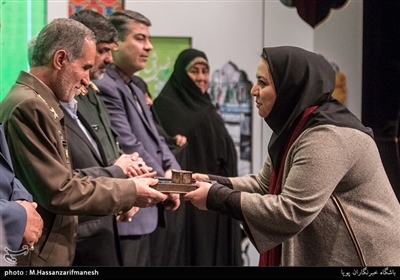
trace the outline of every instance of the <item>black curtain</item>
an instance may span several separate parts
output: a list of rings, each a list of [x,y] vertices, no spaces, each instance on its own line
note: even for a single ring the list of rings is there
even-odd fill
[[[362,98],[362,122],[373,129],[377,145],[381,155],[382,161],[398,200],[400,201],[400,168],[399,145],[400,103],[400,1],[396,0],[364,0],[363,23],[363,49]]]

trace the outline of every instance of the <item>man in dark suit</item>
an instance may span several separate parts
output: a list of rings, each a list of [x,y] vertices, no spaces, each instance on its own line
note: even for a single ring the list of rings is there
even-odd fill
[[[71,163],[72,167],[83,176],[100,177],[124,178],[131,177],[131,174],[141,174],[148,171],[143,161],[139,158],[137,154],[127,155],[123,155],[116,161],[112,164],[108,159],[100,141],[90,125],[80,113],[70,110],[69,103],[61,103],[65,116],[65,121],[68,131],[67,138],[68,142],[73,144],[69,150]],[[73,266],[121,266],[122,262],[117,225],[116,216],[114,215],[103,216],[99,215],[94,216],[80,215],[78,218],[78,226],[75,257],[73,262]],[[145,174],[150,177],[155,177],[155,172]],[[130,219],[135,212],[134,210],[127,219]]]
[[[90,83],[86,94],[80,94],[75,97],[79,105],[78,110],[91,125],[102,144],[109,160],[116,160],[122,153],[117,141],[117,132],[112,128],[111,123],[107,109],[104,103],[100,97],[100,92],[94,83]],[[90,70],[90,80],[98,80],[102,79],[107,67],[113,62],[111,50],[117,47],[118,34],[114,27],[103,15],[91,10],[82,10],[73,14],[69,17],[84,24],[94,32],[96,37],[96,46],[97,50],[95,60],[95,64]]]
[[[159,135],[149,108],[146,104],[143,93],[131,80],[131,76],[136,72],[145,68],[147,59],[152,47],[148,28],[151,24],[147,18],[139,13],[127,10],[116,11],[108,17],[110,21],[118,31],[118,49],[112,51],[114,63],[108,67],[103,79],[94,81],[100,90],[103,99],[109,111],[112,125],[119,135],[118,142],[125,153],[138,152],[145,162],[155,170],[158,176],[172,178],[172,170],[181,168],[165,142],[164,138]],[[156,230],[157,226],[161,227],[165,226],[164,204],[158,204],[158,208],[149,208],[141,209],[132,219],[132,223],[119,223],[118,227],[121,238],[124,266],[146,266],[151,265],[150,254],[150,234]],[[175,194],[170,198],[180,205],[179,195]],[[163,250],[162,246],[156,250]]]
[[[0,198],[1,222],[4,227],[4,233],[5,239],[3,240],[6,246],[0,249],[3,253],[7,251],[6,261],[3,265],[10,265],[15,264],[13,252],[15,253],[25,245],[27,250],[33,247],[38,240],[42,233],[43,225],[43,221],[39,213],[36,211],[37,203],[32,201],[32,196],[25,188],[15,175],[8,147],[4,133],[3,123],[0,123]]]
[[[84,93],[75,97],[71,103],[62,103],[68,130],[67,141],[74,144],[70,149],[71,166],[84,176],[126,178],[147,172],[146,176],[154,176],[156,172],[148,173],[150,171],[137,153],[130,155],[124,155],[120,154],[105,106],[91,83]],[[113,214],[108,216],[79,216],[76,251],[73,266],[122,266],[122,259],[116,218]],[[91,10],[82,10],[69,17],[82,23],[92,30],[96,37],[96,50],[95,62],[89,73],[91,79],[101,79],[108,64],[112,62],[111,50],[116,47],[117,33],[113,25],[103,15]],[[121,222],[129,221],[138,208],[134,208],[118,217]]]

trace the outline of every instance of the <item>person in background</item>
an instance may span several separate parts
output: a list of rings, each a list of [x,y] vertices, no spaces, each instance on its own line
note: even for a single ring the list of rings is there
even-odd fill
[[[331,96],[335,86],[335,72],[329,63],[322,56],[297,47],[280,46],[264,48],[257,68],[256,81],[251,90],[259,115],[273,131],[268,147],[268,154],[261,172],[240,177],[223,177],[210,174],[192,174],[196,180],[215,180],[215,183],[197,182],[198,189],[185,195],[184,199],[189,200],[201,210],[209,210],[234,218],[242,223],[247,234],[260,255],[259,266],[400,266],[400,207],[384,169],[371,129],[366,126],[340,102]]]
[[[2,123],[0,123],[0,201],[2,232],[1,240],[3,245],[0,249],[8,258],[2,258],[2,265],[14,265],[12,253],[17,253],[18,250],[23,249],[22,246],[26,246],[26,250],[33,249],[42,234],[43,226],[43,220],[37,210],[37,203],[33,201],[31,194],[26,189],[18,179],[16,178],[4,132],[4,128]]]
[[[73,144],[67,141],[64,115],[59,102],[71,102],[76,94],[80,94],[81,87],[89,84],[89,69],[93,67],[96,50],[96,42],[93,32],[81,23],[71,19],[59,18],[52,21],[43,28],[36,37],[31,56],[31,67],[29,72],[22,71],[11,89],[1,103],[0,120],[4,125],[5,134],[17,177],[31,194],[38,205],[37,210],[44,220],[44,227],[41,236],[30,253],[17,256],[18,266],[71,266],[75,252],[78,215],[116,215],[129,211],[133,206],[149,207],[166,200],[168,196],[149,187],[159,181],[153,178],[126,179],[84,176],[72,170],[68,147]]]
[[[205,53],[196,49],[186,49],[179,54],[175,62],[173,73],[158,96],[154,100],[153,107],[158,116],[165,131],[171,135],[181,134],[186,136],[188,140],[186,169],[193,172],[217,174],[223,176],[237,176],[238,172],[236,148],[221,116],[213,104],[207,92],[210,77],[208,60]],[[185,203],[187,211],[186,218],[183,222],[186,227],[180,238],[182,245],[186,250],[179,253],[184,257],[184,266],[241,266],[243,262],[241,252],[241,243],[243,236],[243,232],[238,221],[214,212],[201,211],[189,203]]]
[[[164,139],[159,135],[149,108],[145,102],[143,92],[133,83],[131,78],[134,73],[145,68],[149,53],[153,47],[150,42],[149,27],[151,23],[149,19],[137,12],[129,10],[121,10],[111,14],[108,18],[118,32],[118,48],[112,51],[113,59],[113,64],[107,67],[106,73],[102,79],[94,81],[101,93],[102,98],[110,114],[111,124],[118,134],[118,141],[123,152],[129,154],[137,151],[149,167],[150,165],[159,177],[172,178],[172,169],[180,170],[180,166],[166,144]],[[154,265],[150,257],[150,251],[154,249],[154,253],[164,252],[164,245],[156,240],[150,244],[150,235],[158,227],[169,228],[166,218],[170,211],[165,211],[165,204],[159,204],[153,208],[140,209],[133,217],[131,223],[118,223],[124,266],[147,266]],[[170,194],[175,200],[174,211],[180,206],[180,194]]]
[[[123,153],[119,146],[117,138],[119,134],[112,128],[108,111],[103,101],[100,97],[101,93],[95,84],[92,81],[87,88],[87,93],[74,96],[79,105],[78,110],[85,118],[89,122],[99,138],[110,160],[115,160],[120,157]],[[113,61],[111,51],[117,47],[118,34],[113,25],[103,15],[91,10],[82,10],[71,15],[70,18],[81,22],[93,31],[97,39],[96,50],[95,64],[89,73],[91,81],[102,79],[107,68]]]
[[[112,130],[108,113],[93,83],[90,83],[88,89],[79,95],[70,103],[61,102],[69,132],[67,136],[69,143],[73,143],[69,148],[72,166],[83,175],[89,175],[93,177],[106,176],[104,177],[123,178],[134,177],[144,174],[148,177],[154,177],[156,172],[148,173],[152,169],[147,167],[137,153],[126,155],[120,155],[113,130]],[[101,216],[79,216],[76,251],[73,266],[122,266],[122,259],[117,224],[117,220],[125,222],[130,221],[139,208],[134,207],[130,211],[123,213],[116,218],[115,215]],[[102,78],[107,67],[112,61],[111,49],[116,48],[117,32],[112,24],[103,15],[91,10],[82,10],[73,14],[70,18],[79,21],[92,30],[96,38],[96,50],[95,63],[89,71],[89,76],[91,80]]]
[[[144,94],[145,99],[146,103],[149,107],[153,116],[155,124],[160,135],[163,136],[168,146],[174,155],[180,165],[182,169],[186,169],[187,153],[186,155],[187,140],[186,136],[179,134],[172,136],[167,133],[162,126],[160,120],[158,116],[152,107],[153,101],[146,82],[140,77],[136,75],[132,76],[133,83],[139,87]]]

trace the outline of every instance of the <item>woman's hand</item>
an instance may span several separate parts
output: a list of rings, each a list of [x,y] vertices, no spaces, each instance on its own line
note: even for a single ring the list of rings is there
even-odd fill
[[[209,181],[209,176],[205,174],[198,173],[194,173],[193,175],[192,173],[192,178],[193,180],[204,181]]]
[[[201,210],[207,210],[206,206],[207,198],[209,190],[212,185],[211,183],[206,182],[196,181],[196,186],[199,187],[195,190],[188,193],[183,196],[184,200],[190,200],[191,203],[196,207]],[[207,178],[209,177],[206,174]],[[204,179],[207,180],[209,179]]]
[[[178,134],[174,136],[177,147],[178,146],[182,146],[186,144],[187,140],[186,136],[180,135],[182,134]]]

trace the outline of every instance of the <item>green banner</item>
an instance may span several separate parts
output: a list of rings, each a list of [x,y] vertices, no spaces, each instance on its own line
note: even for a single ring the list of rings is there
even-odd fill
[[[191,47],[191,38],[171,37],[151,37],[151,42],[153,46],[153,50],[150,52],[149,59],[146,64],[146,68],[138,72],[138,76],[144,79],[147,84],[153,100],[157,97],[160,92],[172,73],[175,61],[180,52]]]
[[[0,3],[0,100],[2,100],[16,80],[20,71],[22,70],[29,71],[27,52],[29,40],[39,32],[43,28],[46,23],[46,14],[47,0],[2,0]]]

